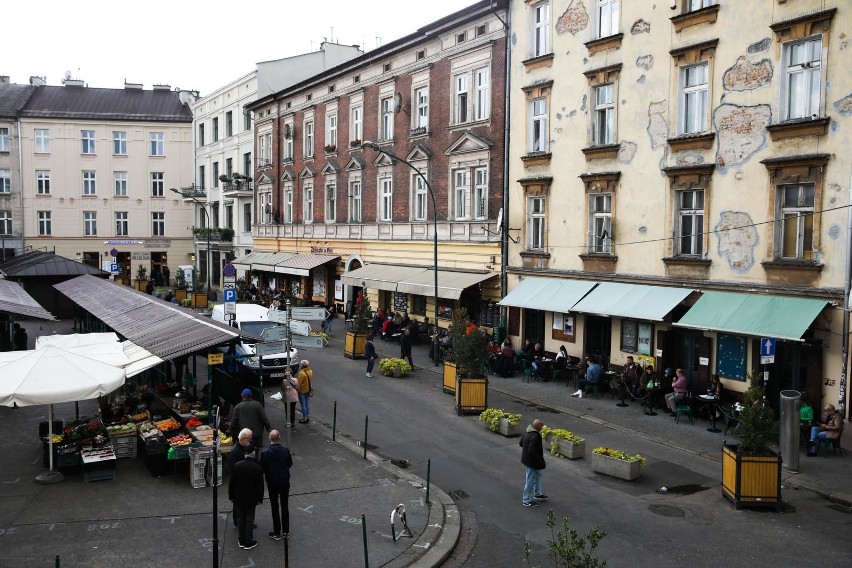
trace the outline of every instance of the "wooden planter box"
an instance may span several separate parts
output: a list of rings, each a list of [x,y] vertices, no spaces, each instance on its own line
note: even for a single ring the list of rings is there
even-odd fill
[[[551,435],[546,438],[547,448],[552,453],[568,459],[579,459],[584,457],[585,453],[585,439],[575,443],[562,438],[557,438]],[[553,451],[553,444],[554,440],[557,440],[557,449]]]
[[[457,376],[457,369],[455,363],[444,361],[443,366],[443,392],[450,394],[455,394],[456,390]]]
[[[457,382],[455,392],[455,403],[457,414],[481,414],[487,407],[487,390],[488,382],[487,378],[481,377],[476,378],[457,378]]]
[[[208,308],[208,298],[206,293],[200,293],[192,292],[192,302],[191,306],[194,308]]]
[[[344,356],[354,359],[361,359],[365,358],[365,346],[367,334],[366,332],[347,331],[345,336],[344,351]]]
[[[734,445],[724,445],[723,449],[722,464],[722,494],[733,503],[737,510],[742,506],[759,507],[774,507],[779,510],[781,506],[781,456],[767,449],[767,455],[755,456],[741,455],[737,453],[738,447]]]
[[[629,481],[639,478],[641,471],[641,462],[637,460],[635,461],[626,461],[599,454],[592,453],[591,467],[592,471]]]
[[[520,423],[514,426],[510,425],[508,420],[502,417],[499,421],[497,433],[506,437],[515,437],[521,435],[523,432],[523,428]],[[483,426],[490,431],[491,431],[487,422],[482,422]]]
[[[186,289],[177,289],[174,291],[177,301],[179,302],[187,298],[188,294]]]
[[[136,279],[134,283],[134,288],[138,291],[145,292],[148,282],[148,280],[140,280]]]

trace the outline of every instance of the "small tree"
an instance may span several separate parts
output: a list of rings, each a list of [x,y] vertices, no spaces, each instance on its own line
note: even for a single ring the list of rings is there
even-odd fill
[[[602,568],[606,567],[606,561],[597,559],[595,555],[595,551],[600,542],[607,534],[605,530],[599,527],[592,528],[586,535],[580,536],[575,529],[570,529],[568,517],[563,517],[562,526],[558,532],[556,531],[555,512],[549,509],[546,523],[552,535],[548,540],[549,556],[551,566],[555,568]],[[530,541],[525,539],[524,545],[525,563],[532,568],[530,561],[532,546]]]
[[[745,455],[758,455],[764,453],[771,437],[777,430],[777,423],[774,413],[765,398],[765,390],[761,382],[761,375],[753,370],[747,377],[749,385],[744,398],[744,405],[739,415],[738,424],[735,429],[735,433],[740,437],[739,452]]]
[[[361,302],[356,305],[354,319],[354,329],[356,332],[363,333],[367,332],[370,327],[372,316],[372,311],[368,296],[363,293]]]
[[[147,280],[147,269],[143,264],[139,264],[137,268],[136,275],[136,280],[138,281],[142,281]]]
[[[187,288],[187,284],[184,271],[179,268],[176,275],[176,288],[184,290]]]
[[[250,298],[250,285],[248,281],[244,277],[240,277],[235,281],[238,299],[238,300],[243,301],[248,301]]]
[[[488,357],[487,342],[483,331],[469,320],[467,310],[461,307],[453,314],[451,334],[451,353],[448,357],[456,364],[458,377],[480,377],[486,375]]]

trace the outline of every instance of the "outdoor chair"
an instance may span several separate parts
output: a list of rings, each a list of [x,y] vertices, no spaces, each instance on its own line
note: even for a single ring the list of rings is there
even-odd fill
[[[676,423],[679,423],[679,420],[682,414],[686,414],[688,416],[690,424],[694,424],[694,415],[692,405],[692,394],[688,390],[685,397],[676,403],[675,418]]]
[[[590,393],[594,394],[595,398],[601,399],[602,394],[601,393],[601,382],[594,384],[587,384],[584,389],[584,396]]]
[[[532,382],[534,370],[533,369],[530,362],[523,358],[520,362],[522,367],[523,375],[523,381],[528,383]]]
[[[843,431],[842,428],[838,437],[839,438],[833,439],[825,438],[822,442],[823,449],[823,453],[826,458],[829,454],[829,449],[832,449],[831,453],[838,453],[841,458],[843,457],[841,444],[840,443],[842,436]]]

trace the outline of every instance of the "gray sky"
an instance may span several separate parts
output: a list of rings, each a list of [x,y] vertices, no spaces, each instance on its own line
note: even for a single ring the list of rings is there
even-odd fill
[[[193,2],[182,0],[90,0],[84,3],[56,0],[28,1],[14,0],[3,3],[4,43],[8,48],[0,61],[0,75],[10,75],[12,83],[27,84],[31,75],[46,77],[48,85],[60,85],[67,70],[76,79],[82,79],[91,87],[122,88],[125,81],[143,84],[147,90],[155,83],[196,90],[205,95],[228,82],[252,71],[256,62],[277,59],[317,50],[324,38],[346,44],[357,44],[367,51],[415,31],[419,28],[472,4],[476,0],[428,0],[422,3],[411,0],[317,0],[305,2],[296,0],[204,0]]]

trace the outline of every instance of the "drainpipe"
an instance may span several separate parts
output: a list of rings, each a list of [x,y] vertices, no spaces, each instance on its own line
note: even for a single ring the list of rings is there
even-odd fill
[[[25,252],[26,248],[25,239],[25,210],[24,203],[23,162],[21,126],[21,121],[19,116],[16,120],[17,130],[18,155],[19,167],[19,175],[20,185],[19,191],[20,209],[21,213],[20,218],[21,246],[21,255]]]
[[[848,373],[847,375],[850,325],[849,323],[850,311],[850,279],[852,279],[852,175],[850,175],[849,200],[847,223],[847,244],[844,297],[842,331],[842,342],[841,369],[838,400],[838,410],[841,415],[847,415],[848,418],[846,406]]]
[[[503,209],[502,224],[499,228],[501,241],[501,270],[500,274],[501,294],[501,299],[508,293],[507,286],[508,247],[509,207],[509,155],[510,129],[507,123],[504,132],[504,153],[503,160],[504,164],[503,195]],[[504,116],[506,121],[510,120],[511,78],[511,27],[512,1],[508,0],[507,5],[507,21],[505,25],[506,34],[505,39],[505,101]],[[504,314],[507,308],[503,308]]]

